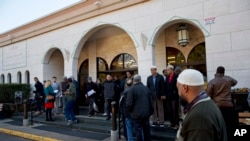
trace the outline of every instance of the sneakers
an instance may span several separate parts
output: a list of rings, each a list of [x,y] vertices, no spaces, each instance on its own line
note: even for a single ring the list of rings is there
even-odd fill
[[[69,125],[69,126],[73,124],[74,123],[79,123],[79,120],[75,119],[76,120],[71,121],[73,120],[67,120],[67,125]]]
[[[79,123],[79,119],[78,121],[77,119],[72,122],[74,123]]]
[[[165,126],[164,123],[160,123],[159,125],[160,127],[164,127]]]
[[[159,124],[157,122],[153,122],[152,126],[155,127]]]
[[[68,120],[67,123],[68,126],[72,125],[73,121],[72,123],[72,120]]]
[[[177,125],[176,125],[172,127],[173,128],[171,129],[178,130],[179,126]]]
[[[103,116],[106,116],[107,114],[108,113],[104,113]]]

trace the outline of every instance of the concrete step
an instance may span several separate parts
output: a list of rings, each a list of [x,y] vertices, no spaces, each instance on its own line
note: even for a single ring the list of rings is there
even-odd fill
[[[62,115],[55,115],[54,117],[55,121],[53,122],[49,121],[45,121],[45,115],[44,113],[32,119],[34,123],[38,123],[56,126],[60,128],[68,128],[78,130],[95,132],[99,133],[110,134],[110,132],[112,128],[112,124],[111,120],[107,121],[106,122],[106,117],[102,116],[102,113],[98,113],[94,116],[90,117],[87,116],[86,112],[82,112],[84,110],[81,110],[80,114],[85,113],[85,115],[78,115],[76,116],[79,121],[79,123],[69,126],[65,120],[65,116],[61,114]],[[163,140],[174,141],[176,134],[177,131],[170,128],[164,127],[151,127],[151,132],[152,140],[163,141]],[[22,121],[23,119],[23,113],[19,113],[15,116],[12,116],[12,119]],[[123,135],[123,128],[121,131],[121,135]],[[117,119],[117,129],[118,127],[118,117]],[[29,116],[30,118],[30,114],[29,112]]]

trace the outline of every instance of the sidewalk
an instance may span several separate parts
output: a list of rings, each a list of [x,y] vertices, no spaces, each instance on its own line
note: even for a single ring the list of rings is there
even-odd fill
[[[83,141],[81,140],[88,141],[94,141],[98,140],[103,141],[109,141],[111,140],[110,135],[97,133],[84,131],[77,130],[73,129],[70,132],[68,128],[64,128],[42,124],[35,123],[33,126],[22,126],[22,123],[20,122],[15,121],[11,119],[3,119],[5,120],[0,120],[0,132],[11,135],[17,136],[28,139],[32,140],[43,141]],[[119,141],[126,141],[123,139]]]

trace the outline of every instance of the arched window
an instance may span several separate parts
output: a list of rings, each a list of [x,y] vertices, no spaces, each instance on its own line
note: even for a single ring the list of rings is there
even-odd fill
[[[1,84],[5,83],[5,78],[3,73],[1,76],[0,82],[3,83]]]
[[[17,73],[17,81],[20,85],[22,82],[22,75],[20,71]]]
[[[7,76],[8,82],[9,84],[13,82],[12,81],[11,74],[9,72]]]
[[[187,64],[189,69],[190,68],[196,69],[203,73],[204,76],[208,75],[206,73],[206,56],[205,47],[205,43],[200,43],[202,44],[199,44],[193,48],[193,49],[190,53],[188,57]]]
[[[183,68],[187,67],[186,66],[186,61],[184,56],[180,51],[176,49],[171,47],[167,47],[166,50],[166,65],[170,64],[174,66],[179,66]]]
[[[125,53],[123,53],[118,55],[113,59],[113,60],[111,64],[111,70],[127,70],[131,69],[133,70],[138,68],[138,66],[135,59],[134,58],[134,57],[129,54]]]
[[[30,84],[30,73],[27,69],[25,72],[25,83]]]
[[[97,78],[104,79],[105,79],[106,72],[108,69],[108,64],[107,63],[103,58],[97,57]]]

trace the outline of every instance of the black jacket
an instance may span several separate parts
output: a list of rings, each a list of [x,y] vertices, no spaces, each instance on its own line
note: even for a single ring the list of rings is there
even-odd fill
[[[150,117],[153,113],[154,109],[153,110],[152,97],[150,93],[150,90],[145,86],[141,83],[138,83],[134,85],[128,92],[126,100],[126,107],[128,110],[130,114],[132,119],[138,120],[139,119],[146,119]]]
[[[38,80],[35,84],[35,89],[37,90],[34,91],[35,95],[36,98],[40,98],[40,96],[44,96],[44,88],[43,84],[39,81]]]
[[[167,76],[166,79],[165,83],[164,81],[165,88],[164,86],[164,90],[166,97],[167,100],[172,99],[177,99],[179,98],[178,91],[176,84],[177,84],[177,79],[178,75],[174,74],[172,79],[169,83],[169,77],[171,76]]]
[[[120,112],[127,118],[131,118],[128,110],[126,107],[126,99],[128,92],[131,88],[132,87],[129,87],[125,88],[125,89],[121,94],[119,102]]]
[[[106,98],[110,99],[114,98],[117,87],[116,89],[116,85],[114,81],[105,81],[103,82],[103,86],[104,92],[103,90],[104,96],[104,98],[108,99]]]
[[[147,79],[147,86],[150,90],[151,93],[154,97],[155,92],[157,97],[159,99],[160,99],[162,98],[160,97],[165,95],[164,92],[164,79],[162,75],[158,74],[156,76],[156,83],[154,88],[153,76],[151,74]]]
[[[85,94],[87,94],[90,90],[94,89],[92,90],[96,91],[96,84],[92,82],[90,83],[86,83],[85,90]],[[92,95],[88,97],[95,97],[95,94]]]

